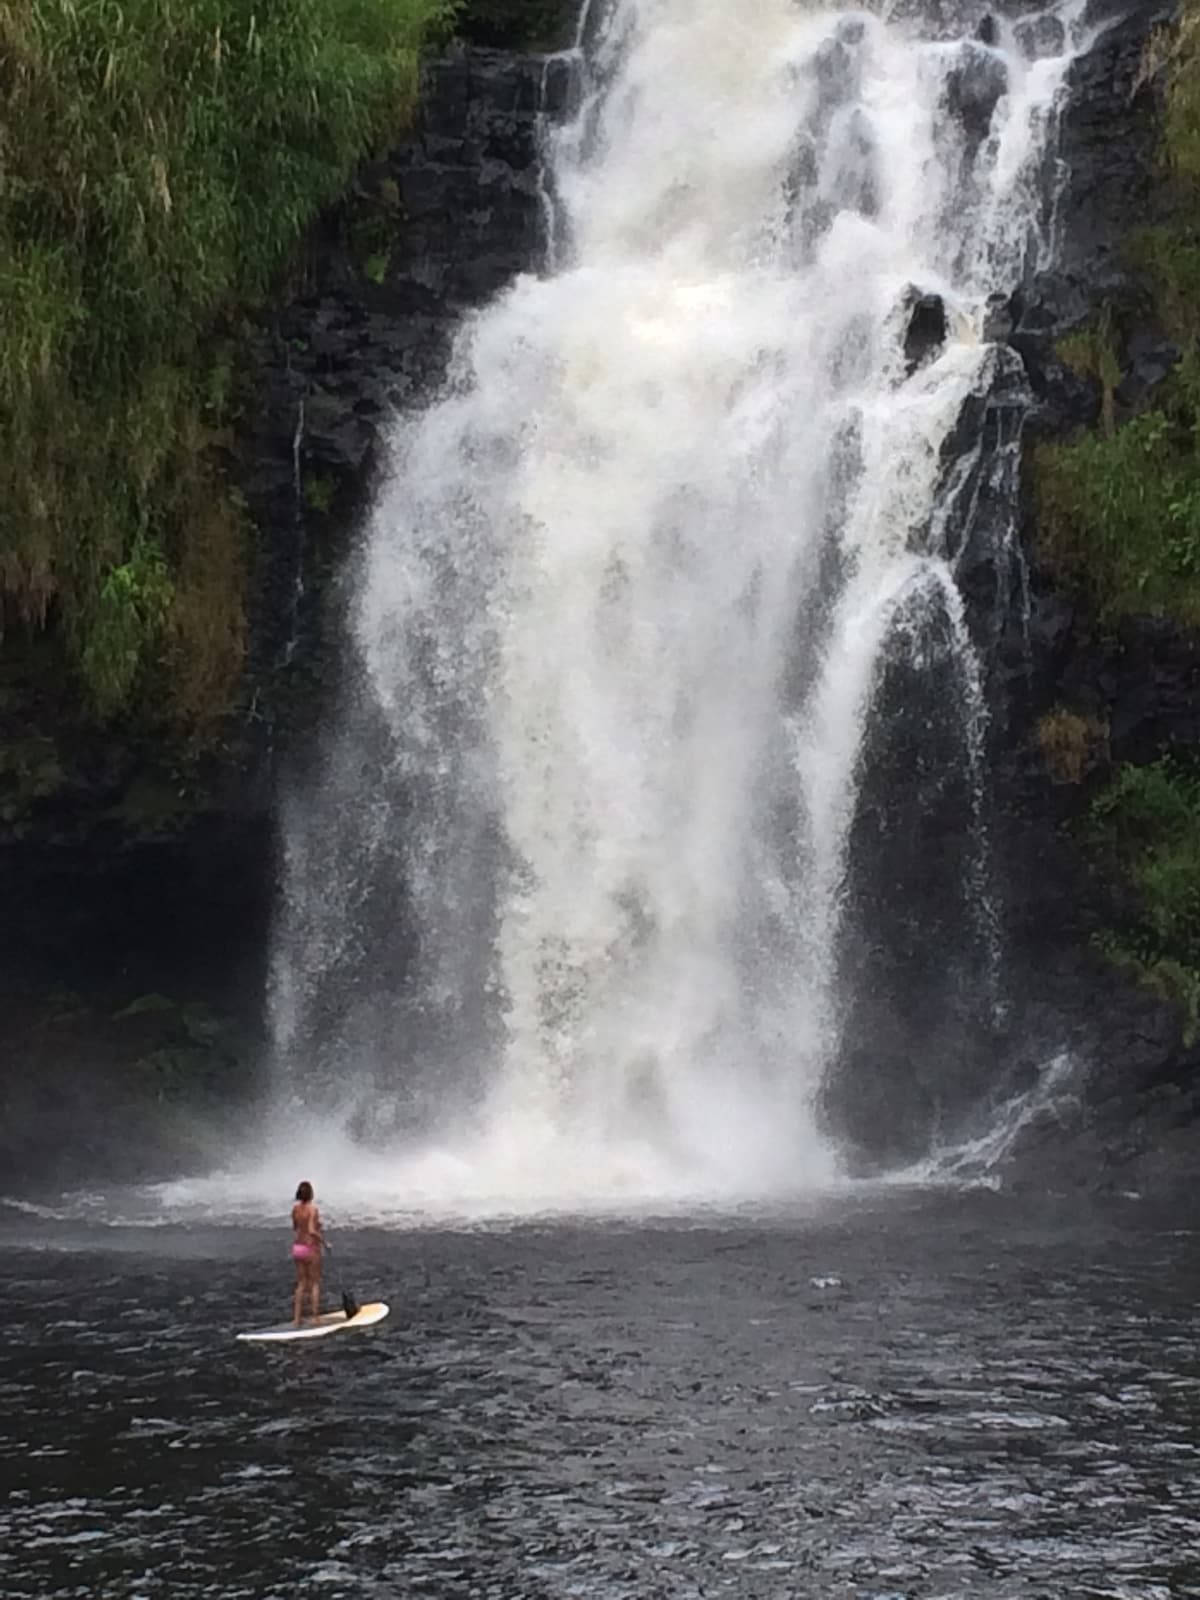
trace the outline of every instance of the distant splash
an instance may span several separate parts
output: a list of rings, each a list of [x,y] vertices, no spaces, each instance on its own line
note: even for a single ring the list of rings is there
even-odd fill
[[[936,1149],[927,1159],[897,1176],[902,1180],[956,1186],[1003,1187],[1005,1175],[1029,1130],[1047,1119],[1067,1126],[1077,1117],[1080,1104],[1081,1065],[1076,1057],[1066,1050],[1048,1059],[1031,1087],[1007,1098],[985,1115],[979,1131],[955,1144]]]
[[[142,1192],[169,1213],[258,1217],[284,1214],[298,1180],[308,1176],[342,1221],[355,1225],[434,1226],[443,1223],[567,1217],[630,1217],[727,1207],[734,1196],[739,1203],[774,1205],[809,1191],[836,1193],[845,1188],[831,1160],[815,1183],[813,1173],[764,1168],[757,1184],[747,1184],[743,1171],[667,1163],[656,1140],[588,1144],[549,1127],[539,1130],[526,1119],[516,1127],[502,1124],[456,1144],[423,1141],[409,1149],[378,1150],[365,1147],[350,1129],[296,1127],[292,1136],[273,1128],[267,1156],[195,1179],[179,1179]]]
[[[353,1225],[434,1226],[447,1223],[570,1217],[629,1218],[668,1214],[728,1214],[735,1208],[774,1214],[800,1203],[820,1204],[892,1190],[1003,1188],[1022,1159],[1022,1140],[1045,1119],[1070,1127],[1078,1116],[1083,1068],[1069,1051],[1050,1056],[1029,1088],[1009,1096],[981,1116],[978,1132],[907,1167],[868,1176],[848,1177],[831,1157],[820,1174],[763,1168],[755,1185],[741,1173],[664,1168],[660,1147],[650,1141],[621,1150],[609,1144],[594,1150],[567,1144],[549,1129],[544,1147],[506,1144],[503,1129],[456,1149],[419,1148],[407,1155],[366,1151],[348,1132],[316,1138],[299,1130],[285,1160],[275,1155],[253,1169],[172,1182],[141,1193],[167,1214],[216,1215],[229,1206],[232,1214],[265,1218],[279,1211],[279,1195],[289,1195],[301,1170],[317,1172],[341,1219]]]

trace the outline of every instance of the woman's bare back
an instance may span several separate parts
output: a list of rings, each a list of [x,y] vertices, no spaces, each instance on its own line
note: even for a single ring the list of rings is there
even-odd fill
[[[293,1205],[291,1217],[296,1243],[307,1245],[319,1249],[321,1244],[319,1211],[315,1202],[298,1202]]]

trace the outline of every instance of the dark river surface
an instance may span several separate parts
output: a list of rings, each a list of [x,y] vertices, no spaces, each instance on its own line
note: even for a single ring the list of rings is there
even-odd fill
[[[375,1330],[287,1348],[237,1345],[236,1329],[277,1320],[288,1311],[287,1230],[197,1224],[141,1228],[44,1220],[0,1204],[6,1322],[0,1356],[0,1595],[292,1599],[308,1596],[565,1597],[1140,1597],[1200,1596],[1200,1236],[1196,1205],[1035,1203],[998,1193],[880,1191],[782,1210],[618,1221],[551,1220],[479,1227],[343,1231],[325,1283],[333,1302],[344,1273],[362,1298],[387,1298],[393,1315]]]

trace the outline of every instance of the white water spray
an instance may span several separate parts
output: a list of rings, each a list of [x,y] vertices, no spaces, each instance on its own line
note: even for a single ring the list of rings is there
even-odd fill
[[[323,783],[293,808],[275,987],[276,1041],[292,1089],[323,1059],[316,1100],[376,1126],[391,1113],[426,1145],[396,1170],[398,1189],[451,1188],[540,1200],[619,1191],[743,1193],[829,1180],[834,1160],[816,1128],[813,1099],[838,1047],[837,952],[845,858],[873,689],[888,642],[926,613],[943,616],[959,653],[965,760],[978,763],[982,698],[945,533],[935,513],[945,445],[966,398],[990,384],[995,351],[980,338],[988,295],[1010,290],[1046,249],[1047,159],[1067,55],[1027,62],[1002,21],[980,42],[913,21],[781,0],[618,0],[599,31],[577,120],[553,140],[551,194],[560,226],[550,275],[523,278],[462,330],[445,394],[398,427],[390,483],[375,514],[354,617],[361,697],[333,740]],[[909,372],[903,346],[911,288],[941,296],[952,333],[931,360]],[[963,0],[963,36],[981,19]],[[1078,3],[1060,11],[1071,40]]]

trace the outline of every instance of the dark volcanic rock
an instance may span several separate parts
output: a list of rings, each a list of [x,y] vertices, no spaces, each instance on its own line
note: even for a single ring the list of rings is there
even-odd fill
[[[981,333],[984,342],[1008,341],[1014,329],[1014,318],[1012,298],[1001,293],[995,293],[988,297]]]
[[[1069,74],[1069,97],[1062,119],[1060,155],[1066,176],[1058,206],[1056,260],[1051,268],[1031,274],[1012,297],[1010,341],[1025,362],[1036,403],[1029,430],[1030,437],[1062,435],[1096,424],[1100,408],[1100,386],[1095,379],[1079,375],[1064,364],[1055,349],[1060,337],[1086,323],[1105,304],[1128,296],[1130,285],[1122,251],[1133,230],[1159,221],[1167,205],[1158,162],[1158,86],[1144,80],[1141,63],[1150,30],[1170,17],[1173,7],[1158,0],[1140,6],[1126,0],[1106,7],[1107,27],[1091,50],[1074,63]],[[1124,390],[1133,405],[1153,381],[1149,355],[1139,361],[1143,377]],[[1045,19],[1035,18],[1022,26],[1040,30]]]
[[[966,42],[960,47],[958,60],[947,76],[946,91],[946,107],[962,126],[970,144],[976,146],[986,137],[997,104],[1007,89],[1007,69],[1000,55],[978,42]]]
[[[1146,41],[1152,28],[1172,17],[1174,6],[1157,0],[1135,5],[1126,0],[1109,8],[1116,19],[1091,50],[1074,63],[1069,74],[1069,100],[1062,120],[1060,156],[1068,175],[1059,208],[1059,246],[1053,271],[1025,285],[1020,330],[1054,336],[1084,320],[1093,307],[1125,288],[1127,277],[1121,256],[1124,244],[1133,228],[1156,221],[1165,202],[1158,165],[1157,87],[1144,81],[1142,65]]]
[[[1060,18],[1050,13],[1044,13],[1021,22],[1014,29],[1015,38],[1023,53],[1032,61],[1062,55],[1066,47],[1065,28]]]
[[[1115,399],[1121,409],[1132,412],[1148,402],[1156,389],[1168,378],[1182,357],[1182,351],[1174,341],[1148,330],[1138,330],[1131,335],[1123,350],[1125,369],[1122,380],[1115,390]]]
[[[330,581],[372,490],[392,418],[439,382],[460,315],[498,292],[519,273],[540,263],[545,248],[546,204],[538,174],[544,84],[552,83],[556,105],[565,106],[571,96],[569,63],[550,76],[542,59],[482,49],[458,50],[426,65],[418,118],[411,137],[384,158],[361,169],[348,202],[329,214],[312,236],[301,291],[276,306],[254,335],[259,388],[239,450],[245,491],[256,524],[272,533],[259,570],[251,621],[251,679],[258,692],[256,712],[262,732],[285,737],[292,726],[309,727],[334,670],[328,630],[337,595]]]
[[[456,30],[472,45],[511,50],[563,49],[574,37],[578,21],[579,7],[578,0],[468,0],[456,19]]]
[[[937,355],[945,343],[948,328],[945,304],[939,294],[923,293],[912,287],[905,298],[908,311],[906,331],[903,344],[906,369],[910,376],[923,363]]]

